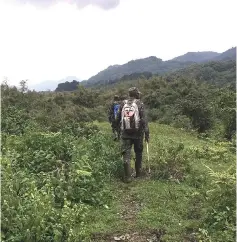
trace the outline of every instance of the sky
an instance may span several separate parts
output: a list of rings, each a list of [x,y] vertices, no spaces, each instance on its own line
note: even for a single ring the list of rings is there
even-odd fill
[[[235,27],[236,19],[235,0],[122,0],[0,0],[0,76],[2,80],[7,78],[9,84],[16,84],[23,79],[27,79],[31,85],[49,80],[59,80],[69,76],[76,76],[80,79],[85,80],[111,65],[118,64],[123,64],[131,60],[153,56],[167,60],[191,51],[211,51],[222,52],[236,45],[237,41]]]

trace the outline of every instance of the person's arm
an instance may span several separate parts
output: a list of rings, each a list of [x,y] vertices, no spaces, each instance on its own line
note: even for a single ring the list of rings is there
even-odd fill
[[[120,125],[122,113],[122,109],[124,105],[123,101],[122,103],[121,101],[119,109],[117,116],[117,120],[115,121],[117,121],[117,125]]]
[[[112,122],[113,110],[113,104],[111,104],[108,110],[108,119],[110,123]]]

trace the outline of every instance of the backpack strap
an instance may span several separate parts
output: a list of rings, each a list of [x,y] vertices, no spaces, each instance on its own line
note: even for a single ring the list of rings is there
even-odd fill
[[[138,99],[134,99],[133,102],[133,103],[137,104]]]

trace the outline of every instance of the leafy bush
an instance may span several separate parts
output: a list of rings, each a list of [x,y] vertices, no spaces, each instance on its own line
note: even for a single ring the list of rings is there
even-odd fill
[[[198,129],[196,130],[201,133],[204,132],[212,127],[213,123],[213,116],[211,108],[211,106],[206,103],[204,97],[202,97],[196,96],[200,94],[194,93],[196,94],[192,94],[188,95],[186,99],[181,102],[182,113],[190,118],[192,125],[194,129]]]
[[[73,241],[85,238],[84,227],[83,223],[89,206],[102,206],[110,203],[111,199],[110,192],[106,185],[110,178],[116,175],[120,168],[120,163],[119,152],[107,148],[110,146],[110,141],[106,135],[100,132],[95,133],[97,129],[92,125],[87,124],[77,130],[75,125],[75,129],[72,133],[81,134],[81,137],[72,136],[66,128],[63,132],[54,133],[32,132],[19,136],[13,135],[5,137],[4,144],[2,148],[3,160],[2,164],[3,170],[2,183],[4,187],[2,194],[3,203],[2,210],[4,227],[2,225],[3,241]]]
[[[219,242],[224,241],[229,241],[227,242],[235,241],[236,231],[236,182],[235,169],[232,165],[228,170],[220,172],[215,172],[208,167],[209,173],[212,180],[211,184],[212,186],[211,190],[207,191],[206,197],[208,204],[205,214],[204,222],[199,235],[200,237],[206,239],[203,241],[215,241]]]
[[[160,115],[159,109],[152,108],[154,109],[150,109],[148,113],[149,122],[150,121],[152,122],[158,120]]]
[[[3,108],[2,111],[1,131],[7,134],[22,134],[27,126],[30,118],[28,113],[24,109],[22,110],[15,107],[10,107],[6,108]]]
[[[76,137],[83,137],[81,136],[88,138],[92,135],[99,131],[98,127],[92,123],[77,122],[69,121],[71,122],[67,122],[63,128],[61,128],[61,132],[63,133],[72,135]]]
[[[154,162],[157,164],[153,169],[154,170],[153,174],[153,178],[158,179],[167,179],[177,181],[183,181],[188,173],[190,172],[191,168],[189,160],[189,155],[188,151],[184,149],[184,147],[183,143],[175,143],[175,142],[171,140],[168,144],[164,145],[163,143],[159,142],[157,144],[157,149],[159,150],[158,157],[155,158],[158,159]]]
[[[182,128],[187,130],[191,130],[192,128],[192,126],[190,118],[185,115],[177,115],[174,120],[173,122],[173,126],[177,128]]]
[[[220,142],[216,144],[218,145],[212,146],[203,146],[202,148],[198,147],[194,147],[193,150],[197,159],[204,159],[215,162],[231,162],[233,159],[233,157],[231,153],[229,152],[230,148],[228,144],[229,143],[221,142]]]
[[[106,178],[119,177],[122,172],[122,167],[121,154],[120,149],[117,143],[113,142],[111,144],[111,139],[108,139],[108,135],[106,135],[101,132],[97,132],[97,134],[92,136],[91,138],[86,140],[84,138],[83,144],[80,145],[76,151],[76,156],[79,157],[86,157],[90,165],[90,166],[95,167],[94,168],[97,173],[97,174],[101,174],[105,176]],[[88,154],[88,150],[90,151]]]
[[[191,170],[189,174],[187,174],[186,179],[186,183],[189,185],[199,189],[205,189],[208,185],[210,183],[210,179],[207,173],[207,172],[204,171],[199,169],[196,167],[192,166]]]
[[[12,164],[11,158],[2,158],[2,178],[1,176],[2,187],[2,241],[49,241],[74,241],[77,239],[84,238],[83,224],[83,220],[86,214],[86,206],[80,203],[76,204],[72,204],[65,196],[64,200],[64,206],[59,210],[55,205],[55,197],[54,188],[48,176],[43,187],[38,188],[37,183],[33,176],[29,174],[27,170],[23,169],[16,169]]]
[[[234,108],[225,108],[223,111],[224,115],[223,116],[223,121],[225,129],[225,138],[229,139],[230,141],[235,134],[236,130],[236,109]]]

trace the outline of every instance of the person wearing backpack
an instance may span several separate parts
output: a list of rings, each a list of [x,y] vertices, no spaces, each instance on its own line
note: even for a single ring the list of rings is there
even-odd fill
[[[139,91],[137,87],[133,87],[129,89],[129,98],[126,100],[124,100],[120,107],[118,118],[118,121],[120,125],[121,129],[122,151],[124,167],[124,182],[131,182],[131,167],[130,163],[131,157],[131,152],[132,146],[134,146],[135,158],[136,158],[135,163],[136,177],[141,176],[142,160],[143,146],[144,134],[145,136],[145,141],[149,143],[149,130],[147,118],[145,114],[145,110],[144,105],[140,98],[141,93]]]
[[[120,138],[120,128],[117,121],[119,109],[120,107],[120,103],[119,96],[117,95],[115,95],[112,104],[110,106],[108,113],[108,117],[109,121],[111,124],[112,131],[114,136],[114,140],[116,140]]]

